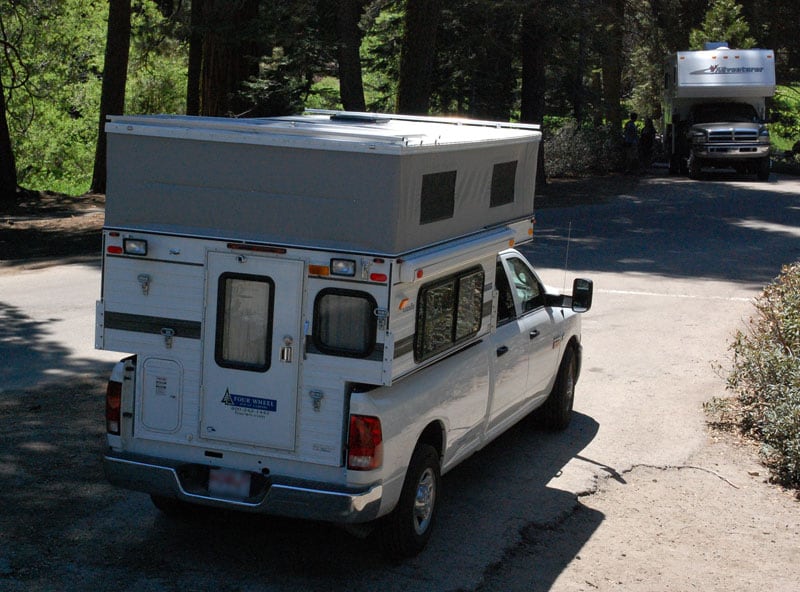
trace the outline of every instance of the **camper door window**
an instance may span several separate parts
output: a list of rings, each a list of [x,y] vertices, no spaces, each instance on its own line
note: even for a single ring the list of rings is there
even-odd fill
[[[219,280],[216,342],[215,347],[215,358],[218,364],[223,367],[262,372],[269,370],[271,347],[270,340],[271,334],[274,285],[269,278],[236,274],[223,274]]]

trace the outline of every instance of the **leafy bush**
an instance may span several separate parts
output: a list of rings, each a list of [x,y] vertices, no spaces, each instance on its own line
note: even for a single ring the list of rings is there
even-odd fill
[[[737,394],[739,406],[739,426],[742,431],[762,442],[762,451],[765,462],[771,470],[776,481],[786,486],[800,488],[800,261],[783,268],[781,275],[765,289],[756,301],[756,315],[749,321],[749,332],[738,331],[731,346],[734,355],[733,368],[728,377],[728,387]]]
[[[615,133],[607,126],[596,127],[585,125],[580,125],[574,120],[545,121],[545,170],[547,175],[553,177],[576,176],[587,176],[595,174],[603,174],[620,169],[623,157],[621,135]]]

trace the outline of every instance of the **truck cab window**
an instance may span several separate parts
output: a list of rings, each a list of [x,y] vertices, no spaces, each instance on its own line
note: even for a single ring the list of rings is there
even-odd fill
[[[516,311],[509,281],[502,263],[498,260],[496,268],[496,274],[495,283],[498,293],[497,325],[501,325],[516,318]]]
[[[511,281],[521,306],[522,313],[528,312],[544,305],[544,296],[543,291],[538,281],[530,269],[523,261],[515,257],[507,259],[511,274]]]
[[[314,307],[314,323],[313,336],[314,344],[321,353],[349,357],[367,357],[373,352],[376,340],[376,318],[374,312],[377,305],[374,299],[368,294],[357,291],[337,289],[324,289],[317,295]]]

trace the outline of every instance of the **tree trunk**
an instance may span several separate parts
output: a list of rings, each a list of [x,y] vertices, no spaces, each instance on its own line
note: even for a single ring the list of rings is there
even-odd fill
[[[131,0],[109,0],[109,8],[108,27],[101,96],[99,131],[96,149],[91,191],[105,194],[107,177],[106,164],[107,143],[105,129],[107,115],[121,115],[124,111],[131,28]]]
[[[200,111],[202,115],[213,116],[240,116],[248,107],[236,98],[236,94],[241,88],[243,81],[258,73],[256,57],[258,53],[256,37],[249,29],[254,26],[258,13],[259,0],[241,0],[232,6],[230,0],[208,0],[204,5],[203,15],[205,24],[202,54],[201,94]]]
[[[352,111],[365,111],[366,107],[364,95],[360,55],[360,48],[362,37],[359,27],[359,23],[363,7],[363,0],[342,0],[338,3],[337,22],[339,42],[337,53],[339,69],[340,91],[341,100],[345,110]]]
[[[200,115],[200,95],[202,60],[203,54],[202,50],[203,44],[203,8],[206,0],[193,0],[191,5],[189,47],[187,74],[187,96],[186,111],[187,115]]]
[[[397,112],[404,114],[428,114],[430,94],[436,43],[436,35],[441,11],[440,0],[407,0],[406,9],[405,30],[402,44],[398,87]]]
[[[0,75],[0,207],[16,203],[17,176],[15,160],[8,125],[6,113],[5,90]]]
[[[520,116],[521,122],[542,124],[545,113],[546,63],[546,47],[549,41],[547,37],[542,34],[541,19],[544,12],[538,5],[529,9],[523,17],[522,26],[522,57],[521,108]],[[537,164],[536,187],[541,189],[546,183],[546,173],[544,163],[544,140],[539,145]]]
[[[602,61],[601,65],[603,80],[603,103],[605,119],[613,130],[617,130],[621,133],[623,117],[621,102],[622,87],[623,35],[625,0],[605,0],[601,20],[605,25],[605,38],[602,43]]]

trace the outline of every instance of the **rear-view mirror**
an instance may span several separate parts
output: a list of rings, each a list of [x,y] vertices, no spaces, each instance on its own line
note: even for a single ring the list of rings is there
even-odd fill
[[[592,307],[593,291],[593,280],[578,278],[573,281],[572,298],[572,310],[578,313],[586,312]]]

